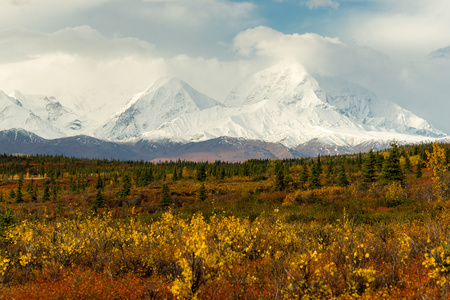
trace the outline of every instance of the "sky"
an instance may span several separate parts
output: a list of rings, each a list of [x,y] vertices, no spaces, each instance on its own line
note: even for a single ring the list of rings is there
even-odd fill
[[[249,0],[245,1],[215,0],[0,0],[0,90],[8,93],[17,89],[24,94],[57,95],[63,104],[95,110],[101,109],[104,114],[112,113],[127,102],[132,95],[148,88],[160,77],[170,75],[186,81],[198,90],[220,101],[244,78],[283,59],[293,59],[301,63],[312,75],[335,76],[360,84],[376,93],[378,97],[390,100],[424,118],[446,133],[450,133],[449,111],[450,105],[450,0]]]

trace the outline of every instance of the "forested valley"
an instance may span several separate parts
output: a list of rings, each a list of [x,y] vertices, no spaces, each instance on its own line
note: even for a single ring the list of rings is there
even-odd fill
[[[241,163],[176,161],[153,163],[140,161],[92,160],[54,156],[0,155],[0,298],[7,299],[372,299],[447,299],[450,295],[450,231],[449,176],[450,145],[437,143],[403,146],[394,145],[384,151],[344,155],[282,160],[249,160]]]

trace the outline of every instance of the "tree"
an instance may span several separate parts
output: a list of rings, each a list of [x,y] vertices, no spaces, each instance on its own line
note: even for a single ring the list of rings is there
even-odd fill
[[[225,170],[225,168],[221,168],[221,171],[219,173],[219,179],[222,180],[224,179],[226,175]]]
[[[9,226],[13,225],[15,221],[13,216],[12,209],[5,207],[5,211],[3,214],[0,210],[0,242],[3,237],[6,230]]]
[[[94,187],[95,189],[100,190],[98,189],[103,189],[104,185],[103,178],[102,180],[101,176],[98,176],[97,179],[96,183]]]
[[[95,212],[97,212],[97,209],[103,207],[103,196],[100,189],[98,189],[97,192],[95,199],[93,203],[92,210]]]
[[[317,158],[317,161],[316,168],[319,175],[320,176],[322,174],[323,170],[321,161],[320,154],[319,154]]]
[[[15,193],[14,189],[11,189],[9,195],[9,199],[14,199],[15,197]]]
[[[308,179],[308,188],[311,189],[317,189],[321,187],[320,180],[320,174],[316,164],[313,163],[312,168],[311,166],[311,171],[310,175]]]
[[[50,195],[48,183],[46,180],[43,184],[44,184],[44,188],[42,201],[45,202],[49,201],[50,199]]]
[[[26,193],[30,195],[32,194],[34,187],[34,182],[33,178],[31,178],[26,188]]]
[[[411,173],[412,170],[411,161],[408,154],[406,153],[404,153],[405,162],[404,167],[404,169],[406,173]]]
[[[206,172],[206,168],[204,164],[200,164],[200,165],[197,170],[196,175],[196,180],[201,181],[201,182],[206,180],[207,176]]]
[[[307,181],[308,181],[309,175],[309,171],[307,165],[303,165],[302,170],[300,177],[300,181],[303,187],[305,186]]]
[[[400,164],[400,158],[399,151],[397,143],[393,142],[391,145],[392,147],[387,158],[385,159],[382,172],[382,178],[384,183],[387,184],[396,181],[403,185],[404,176]]]
[[[333,164],[331,161],[328,165],[325,177],[326,179],[326,184],[328,185],[332,184],[333,180],[334,170]]]
[[[121,197],[125,197],[129,195],[131,191],[131,177],[127,174],[125,174],[122,178],[122,186],[120,190],[118,191],[117,195]]]
[[[202,184],[198,190],[196,191],[197,197],[198,200],[203,202],[204,201],[207,199],[207,191],[203,183]]]
[[[363,177],[363,184],[365,185],[370,184],[374,182],[376,182],[377,178],[376,171],[376,157],[374,153],[373,154],[373,149],[370,149],[369,153],[364,162],[362,173]]]
[[[384,158],[383,154],[378,154],[377,152],[376,161],[376,166],[377,170],[379,170],[381,172],[383,168],[384,162]]]
[[[36,202],[37,200],[37,195],[38,191],[37,182],[34,186],[32,193],[30,194],[31,196],[31,201]]]
[[[349,185],[350,183],[347,177],[345,168],[344,164],[341,164],[341,165],[337,180],[337,185],[340,187],[345,187]]]
[[[283,191],[286,187],[285,181],[284,170],[283,166],[280,163],[275,166],[275,171],[276,175],[275,180],[275,187],[274,187],[276,191]]]
[[[17,191],[15,194],[15,202],[17,203],[21,203],[23,202],[22,185],[22,178],[19,178],[18,182]]]
[[[448,169],[448,165],[446,162],[446,156],[445,151],[436,141],[433,145],[433,152],[426,151],[427,157],[428,158],[427,167],[431,168],[432,172],[432,177],[433,187],[434,193],[438,201],[443,201],[446,193],[449,187],[445,184],[445,175]]]
[[[163,184],[162,187],[161,195],[160,200],[158,204],[159,209],[164,210],[170,206],[172,202],[172,201],[169,188],[167,184]]]
[[[422,171],[423,165],[423,164],[422,160],[419,159],[418,163],[417,161],[415,176],[417,179],[421,178],[423,175]]]

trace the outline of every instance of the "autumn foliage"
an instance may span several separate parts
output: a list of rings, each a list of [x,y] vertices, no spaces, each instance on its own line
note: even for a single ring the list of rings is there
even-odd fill
[[[448,145],[429,145],[394,147],[396,152],[389,160],[390,151],[376,153],[279,161],[248,161],[244,163],[204,163],[178,162],[155,164],[139,162],[98,161],[77,160],[58,157],[1,157],[0,216],[0,298],[9,299],[342,299],[447,299],[450,295],[450,219],[447,186]],[[419,161],[426,164],[422,177],[417,178],[410,166],[417,166]],[[395,174],[395,178],[388,178],[388,173]],[[348,183],[342,184],[344,174]]]

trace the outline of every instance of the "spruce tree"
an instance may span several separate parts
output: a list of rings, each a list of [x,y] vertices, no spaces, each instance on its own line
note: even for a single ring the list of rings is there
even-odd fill
[[[331,161],[328,165],[326,174],[325,176],[327,185],[328,185],[332,184],[333,180],[334,168],[332,163]]]
[[[118,191],[117,195],[121,197],[125,197],[129,195],[131,191],[131,179],[129,175],[127,174],[125,174],[122,178],[122,186],[120,190]]]
[[[302,168],[302,171],[300,177],[300,181],[303,187],[305,187],[306,184],[308,180],[309,176],[309,172],[308,168],[306,164],[304,164]]]
[[[104,185],[103,179],[100,177],[102,176],[98,176],[94,188],[98,190],[101,189],[103,189]]]
[[[323,170],[321,160],[320,153],[317,158],[317,161],[316,168],[319,175],[320,176],[322,174]]]
[[[200,165],[197,170],[196,175],[196,180],[201,181],[201,182],[206,180],[207,176],[206,172],[206,168],[204,164],[200,164]]]
[[[420,160],[419,160],[416,167],[415,177],[417,178],[421,178],[423,174],[422,171],[423,166],[423,162]]]
[[[198,190],[196,191],[197,197],[198,200],[203,202],[204,201],[207,199],[207,191],[203,183],[202,184]]]
[[[226,175],[225,168],[221,168],[221,171],[219,173],[219,179],[222,180],[224,179]]]
[[[32,202],[36,202],[37,200],[37,195],[38,191],[37,182],[34,186],[33,190],[30,195],[31,195],[31,200]]]
[[[344,164],[341,164],[341,165],[337,180],[337,185],[340,187],[345,187],[349,185],[350,183],[347,177],[345,168]]]
[[[15,193],[14,189],[11,189],[9,195],[9,199],[14,199],[15,197]]]
[[[103,207],[103,196],[100,189],[98,189],[97,192],[92,208],[93,211],[96,212],[97,212],[97,209]]]
[[[160,200],[158,204],[158,208],[161,210],[165,210],[167,208],[171,205],[172,201],[169,188],[167,185],[168,184],[163,184],[162,187],[161,195]]]
[[[385,159],[383,167],[382,176],[383,181],[385,184],[396,181],[403,184],[404,176],[400,164],[400,158],[398,146],[396,143],[391,144],[392,147],[389,153],[389,156]]]
[[[15,194],[15,202],[18,203],[22,203],[23,201],[22,187],[22,178],[19,178],[18,182],[17,191]]]
[[[34,182],[33,178],[31,178],[26,188],[26,193],[29,195],[31,195],[33,191],[34,187]]]
[[[275,187],[274,187],[276,191],[282,191],[286,188],[284,172],[283,166],[281,164],[277,164],[275,168],[276,177],[275,178]]]
[[[44,182],[44,188],[42,201],[45,202],[49,201],[50,200],[50,196],[49,187],[47,182]]]
[[[363,177],[363,184],[367,185],[368,184],[372,184],[370,183],[376,182],[377,178],[376,171],[376,157],[374,153],[372,148],[369,152],[369,153],[364,162],[362,173]]]
[[[411,162],[408,154],[406,152],[404,153],[405,163],[404,168],[405,172],[410,173],[411,173],[412,169]]]
[[[378,154],[377,152],[376,161],[376,166],[377,170],[379,170],[381,172],[383,168],[384,162],[384,158],[383,154]]]
[[[320,180],[320,174],[316,164],[313,163],[312,167],[311,168],[311,173],[308,179],[308,188],[311,189],[317,189],[321,187]]]

